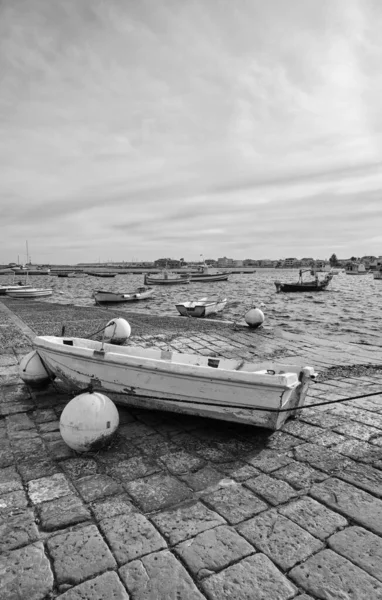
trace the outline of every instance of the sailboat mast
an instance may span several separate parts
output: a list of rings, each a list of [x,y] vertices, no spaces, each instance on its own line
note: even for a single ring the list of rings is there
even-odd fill
[[[28,241],[26,241],[26,264],[29,264],[29,256],[28,245]]]

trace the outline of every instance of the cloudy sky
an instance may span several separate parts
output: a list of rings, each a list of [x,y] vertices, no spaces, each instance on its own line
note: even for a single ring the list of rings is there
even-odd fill
[[[193,260],[199,257],[268,258],[309,256],[327,258],[334,252],[341,258],[382,253],[382,40],[382,3],[378,0],[90,0],[0,0],[0,262],[25,261],[27,240],[32,262],[47,263],[118,260],[148,260],[165,256]]]

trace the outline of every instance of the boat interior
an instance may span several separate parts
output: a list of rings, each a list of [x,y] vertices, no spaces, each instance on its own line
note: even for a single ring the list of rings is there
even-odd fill
[[[40,339],[59,345],[64,345],[85,350],[89,350],[99,353],[105,353],[122,356],[127,356],[137,358],[142,358],[161,362],[166,361],[174,364],[194,366],[209,367],[219,369],[226,371],[237,371],[269,376],[299,374],[304,365],[290,365],[269,361],[257,363],[234,359],[227,359],[223,357],[211,357],[194,354],[181,353],[157,349],[150,349],[138,347],[117,345],[94,340],[79,338],[65,338],[50,336],[42,336]]]

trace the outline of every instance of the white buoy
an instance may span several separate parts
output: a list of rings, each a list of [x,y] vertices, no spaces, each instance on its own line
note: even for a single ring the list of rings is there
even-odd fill
[[[84,393],[74,398],[67,404],[62,413],[60,419],[60,432],[63,439],[69,447],[78,452],[84,452],[92,450],[98,450],[110,442],[119,424],[119,413],[114,403],[106,396],[97,392],[91,393]]]
[[[104,333],[104,341],[114,344],[120,345],[126,342],[126,340],[130,337],[131,333],[131,328],[129,324],[125,319],[121,318],[116,318],[109,322],[106,326]]]
[[[249,310],[245,315],[245,320],[249,327],[254,328],[256,328],[260,326],[264,321],[264,313],[259,309],[255,307]]]
[[[41,360],[36,350],[33,350],[22,358],[19,365],[19,376],[25,383],[31,387],[40,388],[45,387],[55,376],[49,374]]]

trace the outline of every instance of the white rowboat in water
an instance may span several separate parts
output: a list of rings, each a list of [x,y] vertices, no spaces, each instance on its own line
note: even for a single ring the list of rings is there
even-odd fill
[[[34,339],[34,346],[47,371],[77,389],[91,388],[106,394],[114,401],[123,405],[176,412],[259,426],[275,430],[279,429],[285,420],[294,413],[293,409],[303,405],[309,382],[316,377],[312,367],[290,366],[270,362],[254,363],[231,359],[220,358],[127,346],[118,346],[97,341],[70,337],[39,336]],[[291,412],[279,412],[289,408]]]
[[[192,301],[181,303],[175,304],[178,311],[182,316],[197,317],[202,318],[207,316],[211,314],[215,314],[223,311],[227,303],[227,298],[214,299],[202,298],[196,301]]]

